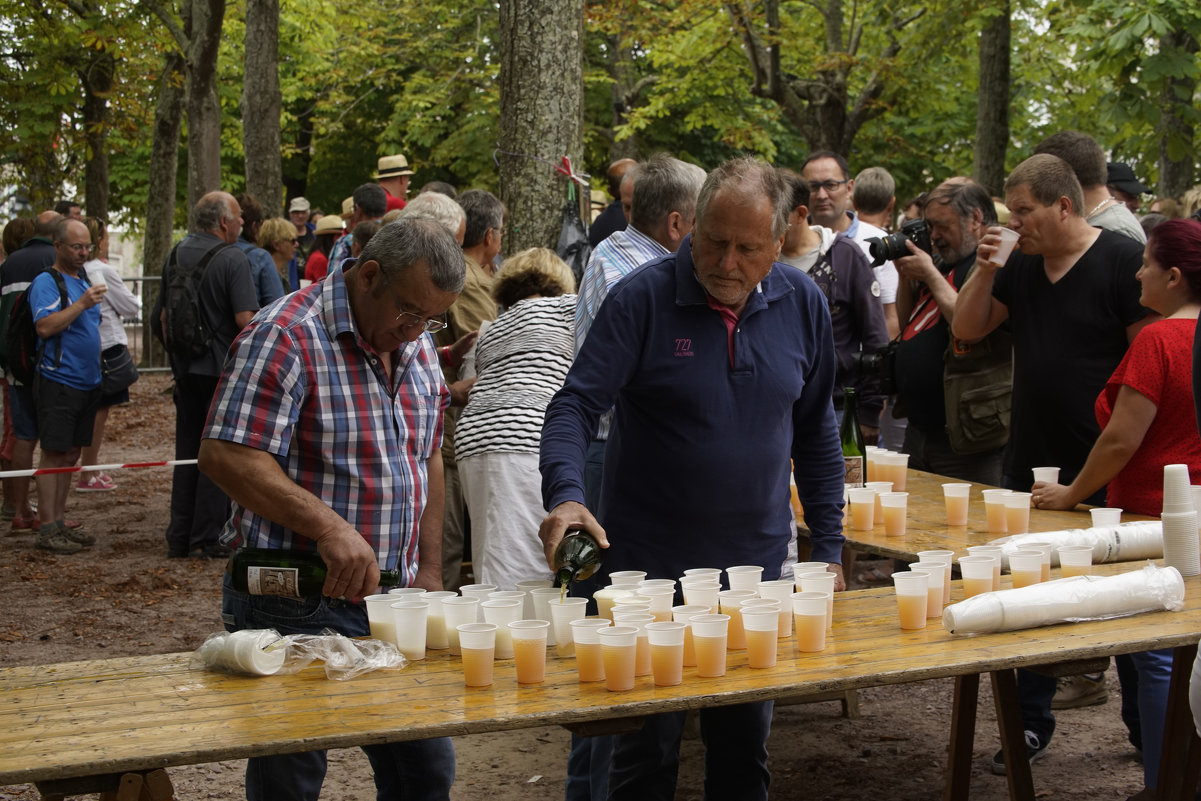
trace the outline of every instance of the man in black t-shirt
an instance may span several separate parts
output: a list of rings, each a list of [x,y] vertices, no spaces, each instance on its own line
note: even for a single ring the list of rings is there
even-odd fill
[[[967,454],[956,453],[946,429],[944,362],[957,296],[975,262],[978,243],[986,228],[997,224],[995,207],[985,188],[967,178],[951,178],[928,194],[922,211],[938,258],[934,259],[908,241],[910,255],[894,261],[901,279],[898,289],[898,313],[903,326],[895,363],[899,403],[908,416],[903,452],[910,454],[910,467],[993,486],[1000,484],[1003,447]]]

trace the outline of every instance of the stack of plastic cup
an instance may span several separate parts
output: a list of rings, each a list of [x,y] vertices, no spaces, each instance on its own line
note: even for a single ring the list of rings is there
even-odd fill
[[[1176,568],[1182,576],[1193,576],[1201,574],[1201,542],[1198,537],[1198,525],[1197,512],[1193,506],[1188,466],[1183,464],[1165,465],[1164,473],[1163,512],[1161,516],[1163,539],[1164,565]]]

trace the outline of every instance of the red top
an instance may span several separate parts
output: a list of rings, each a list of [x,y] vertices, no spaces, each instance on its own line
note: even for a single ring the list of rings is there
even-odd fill
[[[305,279],[314,282],[318,282],[325,278],[328,270],[328,257],[318,250],[314,250],[308,257],[305,264]]]
[[[1192,351],[1196,321],[1189,319],[1168,319],[1149,324],[1139,332],[1095,403],[1095,415],[1102,429],[1108,424],[1120,386],[1129,386],[1152,401],[1157,406],[1157,413],[1142,442],[1126,466],[1107,486],[1107,504],[1132,513],[1157,516],[1162,512],[1163,482],[1163,466],[1170,464],[1189,464],[1192,483],[1201,483],[1201,438],[1196,427],[1192,383]]]
[[[385,190],[387,197],[387,211],[391,211],[399,209],[403,209],[406,205],[406,201],[402,198],[392,196],[392,195]]]

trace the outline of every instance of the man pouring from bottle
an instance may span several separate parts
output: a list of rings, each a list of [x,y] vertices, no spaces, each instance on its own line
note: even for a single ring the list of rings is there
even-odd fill
[[[227,629],[274,628],[282,634],[317,633],[328,627],[351,637],[369,634],[368,617],[360,600],[378,588],[381,569],[398,571],[404,585],[441,590],[442,463],[440,454],[441,412],[450,401],[430,336],[465,282],[462,252],[454,238],[434,220],[411,218],[383,226],[350,269],[331,271],[324,281],[295,292],[263,310],[235,341],[216,392],[199,455],[200,466],[233,500],[233,513],[221,538],[226,545],[319,554],[328,569],[321,592],[296,598],[257,595],[235,590],[230,574],[224,578],[222,616]],[[381,799],[448,799],[456,765],[450,739],[439,739],[365,746]],[[318,799],[325,770],[324,751],[251,758],[247,767],[247,797],[253,801],[270,798]]]
[[[792,532],[789,479],[790,458],[812,541],[812,559],[829,563],[843,589],[840,561],[844,462],[831,401],[836,364],[826,300],[806,275],[774,263],[782,247],[789,207],[785,184],[770,164],[739,158],[712,171],[699,194],[694,231],[677,252],[648,263],[617,283],[606,299],[564,386],[548,407],[541,443],[542,494],[549,513],[539,532],[549,560],[567,528],[584,528],[605,545],[604,570],[644,569],[652,578],[677,578],[687,568],[761,564],[764,580],[778,578]],[[771,701],[700,710],[700,721],[706,744],[705,798],[767,799],[766,745],[772,713]],[[673,799],[684,715],[672,713],[650,717],[640,732],[617,737],[610,775],[610,799]],[[608,442],[599,510],[584,508],[583,477],[586,450],[600,414],[615,406],[613,431]]]

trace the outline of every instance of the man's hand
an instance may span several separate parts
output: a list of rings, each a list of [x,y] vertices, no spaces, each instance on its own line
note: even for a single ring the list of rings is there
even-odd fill
[[[421,562],[414,580],[411,586],[425,589],[431,592],[441,591],[444,589],[441,572],[441,564],[431,565],[425,562]]]
[[[108,291],[108,287],[104,284],[90,286],[77,302],[81,303],[83,309],[87,309],[97,305]]]
[[[556,506],[544,520],[540,526],[538,534],[544,546],[544,552],[549,568],[554,569],[554,553],[565,532],[570,528],[583,529],[595,537],[602,548],[608,548],[609,544],[604,530],[584,505],[569,500]]]
[[[837,577],[834,583],[834,592],[846,591],[847,587],[844,576],[842,565],[835,563],[827,563],[827,571],[835,573]]]
[[[480,332],[477,330],[465,334],[449,347],[450,366],[455,367],[462,364],[464,358],[476,341]]]
[[[470,391],[476,382],[477,378],[471,378],[452,383],[448,387],[450,394],[450,406],[460,408],[465,406],[468,402]]]
[[[357,600],[373,593],[379,585],[380,577],[376,553],[363,537],[347,523],[339,527],[325,532],[315,537],[318,551],[327,567],[327,575],[321,593],[328,598],[346,598]]]
[[[916,246],[911,240],[906,239],[905,244],[911,255],[892,261],[901,278],[908,280],[916,280],[931,286],[935,281],[945,280],[935,265],[930,255]]]
[[[994,269],[1000,268],[1005,265],[992,260],[993,256],[999,247],[1002,241],[1000,226],[990,226],[981,238],[977,248],[977,265],[985,264]]]

